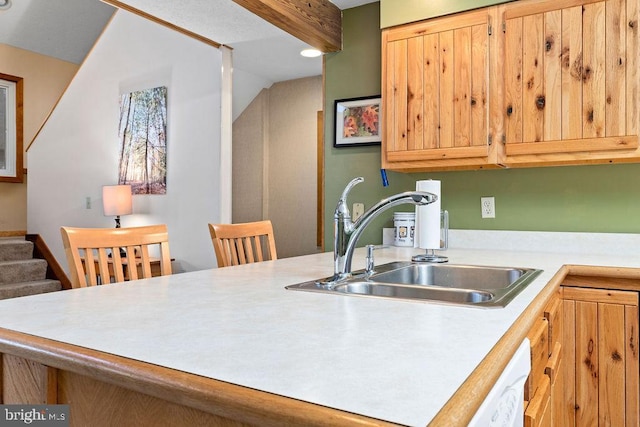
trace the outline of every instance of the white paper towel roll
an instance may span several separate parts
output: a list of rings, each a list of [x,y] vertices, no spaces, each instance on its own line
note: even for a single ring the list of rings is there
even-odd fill
[[[441,245],[440,227],[441,195],[441,182],[438,180],[422,180],[416,182],[416,190],[429,192],[437,196],[437,201],[423,206],[416,206],[416,213],[415,230],[414,241],[414,247],[425,249],[439,249]]]

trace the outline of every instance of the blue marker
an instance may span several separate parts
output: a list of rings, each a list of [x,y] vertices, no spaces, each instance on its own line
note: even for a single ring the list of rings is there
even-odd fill
[[[380,170],[382,180],[382,184],[385,188],[386,187],[389,185],[387,176],[385,168]]]

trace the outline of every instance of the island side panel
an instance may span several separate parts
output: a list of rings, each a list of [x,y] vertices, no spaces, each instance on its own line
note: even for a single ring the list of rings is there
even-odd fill
[[[56,369],[45,366],[39,363],[9,354],[2,354],[2,404],[53,404],[57,403],[57,374]]]

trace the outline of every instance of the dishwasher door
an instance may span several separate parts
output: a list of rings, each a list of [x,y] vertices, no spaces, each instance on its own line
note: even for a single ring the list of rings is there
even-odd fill
[[[524,386],[531,369],[530,342],[526,337],[519,347],[492,389],[487,396],[470,422],[469,426],[476,427],[498,426],[515,427],[522,427],[524,422]]]

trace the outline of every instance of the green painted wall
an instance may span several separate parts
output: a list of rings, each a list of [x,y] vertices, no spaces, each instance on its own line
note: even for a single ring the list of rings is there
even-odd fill
[[[380,0],[380,8],[381,14],[380,27],[385,28],[406,23],[413,22],[462,11],[508,2],[509,0],[431,0],[427,1],[423,0]]]
[[[345,185],[355,176],[363,176],[366,180],[353,189],[348,203],[363,202],[367,208],[384,197],[403,191],[415,189],[415,181],[422,179],[438,179],[442,181],[442,206],[449,211],[451,229],[472,229],[602,232],[640,232],[640,164],[579,166],[408,174],[388,172],[390,187],[382,187],[380,176],[380,146],[333,149],[333,102],[337,99],[380,94],[380,57],[379,2],[343,11],[343,51],[325,56],[325,173],[325,234],[326,250],[332,250],[333,214],[336,202]],[[359,244],[381,242],[381,226],[392,226],[390,211],[370,225]],[[496,200],[496,219],[481,219],[480,200],[484,196],[494,196]],[[395,208],[398,211],[408,211],[412,208],[408,206]]]

